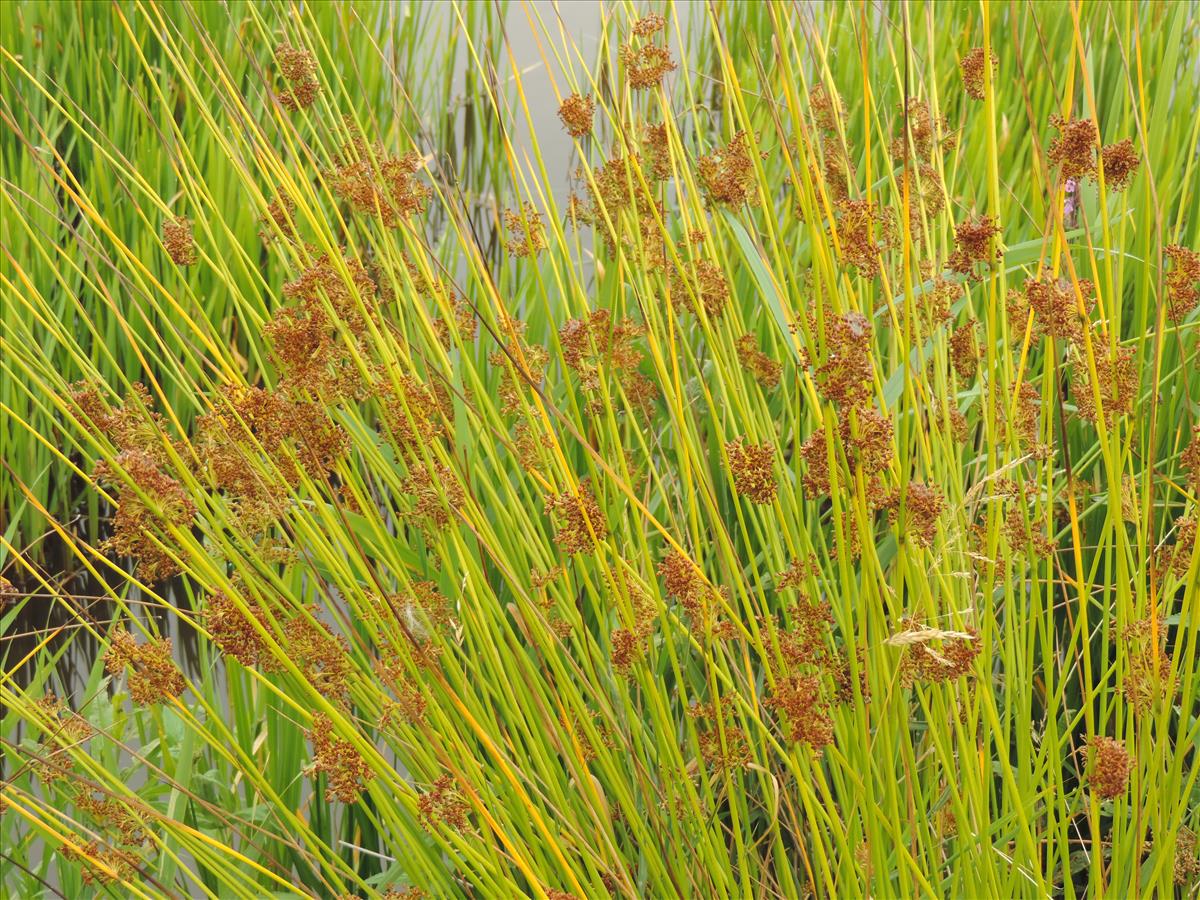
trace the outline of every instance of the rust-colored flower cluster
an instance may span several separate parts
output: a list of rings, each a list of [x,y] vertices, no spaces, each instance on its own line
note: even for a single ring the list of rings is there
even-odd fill
[[[257,602],[249,599],[243,600],[246,612],[225,592],[217,591],[208,598],[202,614],[204,624],[213,641],[222,652],[247,667],[261,667],[264,672],[278,671],[280,666],[251,620],[255,619],[264,628],[269,629],[265,612]]]
[[[526,394],[531,384],[535,390],[544,379],[549,355],[544,347],[530,343],[523,338],[524,322],[510,322],[513,340],[508,353],[501,350],[494,351],[488,355],[489,364],[502,368],[502,379],[497,389],[501,410],[505,414],[520,413],[524,407]]]
[[[1134,359],[1136,348],[1131,345],[1120,345],[1114,350],[1104,338],[1092,341],[1101,406],[1098,410],[1085,354],[1079,347],[1074,350],[1071,367],[1071,391],[1076,403],[1078,415],[1086,421],[1096,423],[1102,413],[1106,424],[1111,425],[1115,417],[1131,413],[1138,389],[1138,376]]]
[[[672,550],[660,561],[657,571],[663,580],[665,593],[680,604],[696,622],[703,621],[708,612],[708,597],[710,589],[693,562],[681,552]]]
[[[75,792],[74,802],[78,811],[86,813],[99,825],[112,832],[116,843],[134,847],[142,845],[147,837],[143,822],[132,810],[129,805],[113,796],[100,795],[85,785]]]
[[[1082,331],[1088,320],[1081,314],[1075,287],[1071,282],[1061,278],[1055,280],[1044,273],[1037,279],[1027,279],[1023,295],[1011,291],[1007,303],[1010,319],[1023,326],[1029,310],[1034,313],[1034,333],[1070,342],[1076,342],[1082,339]],[[1078,283],[1079,296],[1083,298],[1085,310],[1089,312],[1094,305],[1094,285],[1089,281],[1081,279]]]
[[[601,509],[592,492],[588,482],[583,481],[576,492],[570,490],[548,497],[545,506],[546,514],[553,518],[556,524],[555,541],[562,553],[574,554],[591,552],[595,546],[606,539],[608,531]]]
[[[1121,649],[1126,658],[1126,668],[1121,685],[1122,693],[1126,701],[1137,715],[1147,715],[1162,701],[1168,699],[1172,691],[1170,684],[1171,657],[1166,650],[1166,624],[1160,619],[1145,618],[1129,623],[1121,632]]]
[[[63,859],[81,864],[81,879],[85,885],[102,884],[107,885],[119,880],[124,881],[129,879],[137,868],[140,861],[139,857],[130,851],[101,845],[98,841],[92,840],[78,845],[64,844],[58,850]]]
[[[287,109],[293,111],[311,106],[315,101],[320,92],[320,85],[316,77],[317,67],[316,61],[309,50],[294,47],[288,44],[280,44],[275,51],[275,61],[283,78],[288,84],[290,88],[277,94],[278,101]]]
[[[979,265],[992,265],[995,261],[995,238],[1002,232],[993,216],[973,216],[955,226],[955,240],[956,248],[947,261],[947,265],[952,271],[963,275],[974,276]]]
[[[952,332],[949,339],[949,348],[951,365],[959,377],[967,381],[972,380],[977,372],[979,359],[981,354],[977,338],[977,321],[969,320]]]
[[[903,630],[889,641],[903,647],[899,670],[901,684],[907,688],[918,682],[939,684],[972,674],[975,661],[981,650],[978,633],[972,627],[963,632],[947,632],[928,628],[911,618],[902,622]]]
[[[294,242],[297,238],[294,215],[296,211],[295,201],[285,194],[280,193],[268,205],[265,214],[258,219],[262,227],[259,232],[259,237],[264,243],[269,245],[279,237],[288,242]]]
[[[698,730],[697,740],[702,760],[710,770],[725,771],[749,767],[754,760],[748,737],[744,729],[733,723],[731,704],[722,704],[719,711],[714,703],[693,704],[687,711],[689,718],[709,720],[709,725]]]
[[[198,255],[194,241],[192,224],[189,218],[183,217],[177,217],[163,222],[163,245],[172,261],[178,266],[192,266],[198,261]]]
[[[1164,276],[1166,292],[1167,316],[1176,325],[1182,324],[1184,320],[1200,303],[1200,252],[1189,250],[1179,245],[1171,244],[1164,249],[1164,253],[1173,266]]]
[[[821,678],[817,673],[804,674],[791,674],[777,682],[771,696],[764,701],[764,705],[777,711],[787,720],[789,740],[794,743],[806,743],[819,755],[825,746],[832,743],[834,735],[833,720],[827,703],[823,700]]]
[[[436,531],[444,530],[450,523],[452,517],[465,503],[465,492],[454,471],[444,464],[436,463],[430,468],[415,461],[413,466],[401,485],[401,492],[412,497],[412,504],[406,517],[418,526]]]
[[[754,163],[747,134],[739,130],[727,145],[700,157],[697,162],[697,167],[701,188],[708,202],[713,205],[739,206],[743,204],[756,205],[758,201],[758,183],[754,169]]]
[[[421,794],[418,800],[418,812],[422,826],[432,833],[441,825],[460,832],[467,828],[470,806],[455,785],[454,778],[445,774],[432,783],[429,790]]]
[[[1051,124],[1060,134],[1052,143],[1048,152],[1049,160],[1060,167],[1064,179],[1077,181],[1085,177],[1097,178],[1097,160],[1102,165],[1106,189],[1119,191],[1126,187],[1139,167],[1140,159],[1130,138],[1126,138],[1114,144],[1099,148],[1099,131],[1095,122],[1089,119],[1067,120],[1058,115],[1051,117]]]
[[[1051,143],[1048,153],[1051,162],[1061,167],[1063,179],[1073,178],[1077,180],[1095,173],[1095,158],[1097,146],[1099,142],[1099,134],[1095,121],[1088,119],[1065,120],[1062,116],[1051,116],[1051,125],[1059,132],[1059,136]]]
[[[837,202],[835,213],[836,232],[844,261],[855,268],[862,277],[870,279],[878,275],[881,269],[881,254],[887,253],[895,242],[895,219],[890,210],[870,201],[844,199]]]
[[[505,210],[504,215],[504,225],[510,236],[506,243],[506,247],[511,254],[520,258],[535,256],[547,246],[544,226],[541,215],[529,201],[524,201],[520,210]]]
[[[781,379],[782,365],[759,349],[754,334],[744,334],[736,342],[737,354],[743,368],[754,377],[757,382],[765,388],[777,388]]]
[[[1091,767],[1089,771],[1089,785],[1093,793],[1102,799],[1113,799],[1125,793],[1133,766],[1133,761],[1123,741],[1102,736],[1098,736],[1088,740],[1088,748],[1091,758]]]
[[[626,83],[633,90],[646,90],[658,86],[666,75],[677,68],[667,47],[649,43],[637,46],[632,42],[621,46],[619,53],[620,59],[624,67]]]
[[[706,259],[699,259],[690,268],[691,272],[677,271],[672,274],[670,290],[672,305],[675,309],[686,308],[698,315],[701,307],[709,318],[719,317],[724,311],[730,299],[730,287],[721,268],[718,264]]]
[[[173,659],[171,639],[155,639],[139,644],[123,625],[119,625],[109,634],[108,647],[104,655],[105,671],[111,675],[118,675],[129,669],[128,689],[132,700],[138,705],[147,706],[169,700],[181,694],[186,686],[185,679]]]
[[[904,519],[901,525],[902,533],[920,547],[929,548],[934,542],[938,520],[946,508],[946,504],[944,496],[938,487],[914,481],[909,483],[904,500]],[[894,523],[900,518],[900,493],[898,489],[887,501],[890,520]]]
[[[770,504],[775,498],[778,488],[773,468],[776,449],[771,443],[752,444],[742,436],[726,443],[725,447],[736,492],[758,504]]]
[[[837,119],[846,117],[845,105],[835,89],[819,82],[809,93],[809,106],[818,129],[828,132],[837,132]]]
[[[985,96],[985,82],[988,77],[988,69],[989,63],[993,75],[999,67],[999,61],[994,51],[987,55],[982,47],[976,47],[969,51],[960,61],[959,66],[964,89],[968,96],[976,100],[983,100]]]
[[[1118,191],[1124,190],[1140,166],[1140,158],[1134,149],[1132,139],[1126,138],[1114,144],[1103,147],[1101,151],[1101,162],[1106,189]]]
[[[562,101],[558,110],[558,116],[567,132],[574,138],[580,138],[592,132],[595,107],[595,99],[590,95],[581,95],[577,93],[573,93]]]
[[[334,635],[328,626],[315,618],[317,611],[315,607],[309,607],[306,612],[298,612],[285,624],[282,645],[289,657],[301,671],[310,684],[321,694],[343,704],[348,697],[350,668],[349,648],[344,638]]]
[[[95,730],[89,722],[69,708],[52,691],[37,701],[36,705],[47,721],[39,724],[44,732],[31,765],[34,772],[45,786],[67,778],[69,773],[75,766],[67,748],[84,743],[95,734]]]
[[[397,156],[389,155],[381,144],[370,145],[360,135],[347,142],[333,161],[333,168],[325,174],[332,190],[359,213],[379,217],[385,227],[394,228],[407,218],[424,211],[432,192],[430,188],[415,177],[425,164],[420,152],[413,151]]]
[[[581,389],[590,394],[599,391],[604,373],[610,372],[627,386],[637,380],[637,369],[643,355],[634,342],[646,332],[645,327],[630,321],[614,321],[609,310],[599,309],[582,318],[570,320],[559,329],[559,340],[565,364],[579,375]],[[596,396],[589,408],[597,413],[604,408],[603,397]]]
[[[872,336],[870,323],[866,316],[853,311],[830,319],[826,326],[826,359],[816,370],[817,381],[822,394],[827,400],[846,407],[857,406],[869,399],[873,383]]]
[[[121,488],[121,498],[113,519],[113,534],[102,543],[102,550],[133,558],[137,577],[149,583],[156,583],[180,572],[180,564],[156,535],[158,523],[171,522],[178,524],[190,522],[195,512],[195,507],[185,488],[161,468],[156,455],[140,448],[122,450],[115,458],[113,464],[103,461],[97,464],[94,474],[97,483],[114,485]],[[137,487],[131,488],[126,485],[126,479]]]
[[[313,746],[313,759],[305,774],[311,777],[318,773],[326,775],[327,781],[325,799],[330,802],[337,800],[348,805],[358,801],[366,783],[375,777],[375,773],[351,742],[334,734],[333,722],[326,714],[319,713],[313,716],[311,729],[306,732],[306,736]]]

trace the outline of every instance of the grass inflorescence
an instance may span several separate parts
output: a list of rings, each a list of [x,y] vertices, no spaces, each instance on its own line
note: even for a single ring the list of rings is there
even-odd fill
[[[245,897],[932,897],[1169,896],[1197,890],[1200,436],[1197,16],[1186,3],[603,5],[588,45],[543,4],[25,3],[0,6],[3,139],[0,539],[0,885],[15,896]],[[566,171],[548,168],[553,147],[570,147]]]

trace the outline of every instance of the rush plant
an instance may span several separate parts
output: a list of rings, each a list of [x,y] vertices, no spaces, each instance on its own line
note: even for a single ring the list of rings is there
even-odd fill
[[[543,3],[15,3],[1,5],[0,505],[0,887],[18,897],[984,897],[1173,896],[1197,891],[1200,592],[1196,532],[1200,503],[1200,116],[1196,9],[1187,2],[596,4],[593,28]],[[548,163],[553,148],[570,147],[568,172]]]

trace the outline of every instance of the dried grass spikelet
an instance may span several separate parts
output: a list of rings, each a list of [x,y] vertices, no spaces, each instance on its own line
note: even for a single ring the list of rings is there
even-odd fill
[[[530,201],[523,201],[520,210],[504,210],[504,225],[510,236],[506,243],[506,247],[511,254],[520,258],[535,256],[547,246],[544,226],[541,216]]]
[[[374,317],[376,309],[377,286],[367,270],[352,254],[347,254],[338,264],[327,254],[321,252],[299,276],[283,285],[282,292],[285,298],[298,302],[313,314],[324,311],[321,300],[328,302],[338,320],[354,334],[359,336],[366,328],[366,320]]]
[[[835,209],[836,229],[844,261],[855,268],[862,277],[869,279],[878,275],[881,269],[880,257],[893,247],[895,240],[895,218],[891,211],[876,203],[864,200],[839,200]]]
[[[1059,132],[1059,136],[1052,142],[1047,155],[1051,162],[1060,166],[1063,179],[1073,178],[1077,180],[1094,175],[1096,170],[1096,152],[1099,139],[1099,133],[1095,122],[1089,119],[1067,120],[1055,114],[1050,121],[1052,126]]]
[[[1182,324],[1187,317],[1200,303],[1200,252],[1190,250],[1179,245],[1172,244],[1164,248],[1164,254],[1171,263],[1171,269],[1164,276],[1168,318],[1176,325]]]
[[[287,110],[294,111],[312,106],[320,92],[320,85],[316,77],[317,67],[316,61],[308,50],[294,47],[285,43],[279,45],[275,51],[275,59],[281,75],[288,84],[290,89],[277,93],[277,99]]]
[[[724,311],[730,299],[730,289],[723,270],[718,264],[707,259],[698,259],[686,270],[673,271],[670,281],[671,306],[676,309],[688,309],[698,316],[700,307],[709,318],[719,317]]]
[[[264,628],[268,628],[265,611],[255,600],[244,600],[245,612],[224,591],[217,591],[209,597],[202,611],[203,622],[213,641],[224,654],[233,658],[246,667],[258,667],[265,672],[276,672],[281,670],[281,665],[272,655],[266,643],[252,623],[251,618],[256,619]]]
[[[964,89],[968,96],[976,100],[985,100],[985,82],[988,77],[989,62],[993,76],[998,69],[999,59],[994,51],[987,55],[982,47],[976,47],[969,51],[960,61],[959,66]]]
[[[595,100],[590,94],[585,96],[577,93],[573,93],[562,101],[557,114],[567,132],[574,138],[580,138],[591,133],[593,129],[593,121],[595,109]]]
[[[975,277],[977,267],[981,264],[991,266],[995,261],[995,238],[1002,232],[993,216],[972,216],[955,227],[955,240],[956,248],[947,261],[948,268],[957,273]]]
[[[139,644],[123,625],[119,625],[110,633],[104,659],[106,672],[111,675],[118,675],[129,669],[128,685],[131,698],[136,705],[147,706],[169,700],[181,694],[186,687],[186,683],[172,656],[172,641],[168,639],[155,639]]]
[[[556,522],[554,540],[562,552],[570,555],[590,552],[607,538],[607,526],[601,509],[592,492],[588,480],[583,480],[576,491],[566,491],[547,498],[544,511]]]
[[[700,157],[696,163],[701,188],[709,205],[739,206],[743,204],[754,205],[758,203],[758,183],[755,175],[753,159],[746,132],[738,131],[728,144]]]
[[[870,321],[860,313],[852,311],[830,319],[826,326],[826,359],[817,367],[816,378],[821,393],[827,400],[843,406],[858,406],[869,399],[874,375],[872,359],[872,335]]]
[[[975,660],[981,649],[978,634],[972,627],[963,632],[942,630],[925,626],[913,619],[904,619],[901,630],[887,638],[885,643],[903,648],[899,671],[902,686],[909,687],[918,682],[940,684],[971,674]]]
[[[421,794],[418,800],[418,810],[420,822],[425,829],[432,833],[442,826],[461,832],[467,828],[470,806],[455,785],[454,779],[449,774],[440,777],[431,784],[429,790]]]
[[[358,802],[366,783],[375,778],[375,772],[358,751],[352,742],[334,735],[333,721],[323,713],[318,713],[313,716],[311,728],[306,732],[306,738],[313,744],[313,756],[311,764],[305,769],[305,774],[312,778],[319,773],[325,775],[328,783],[325,792],[327,802],[339,801],[346,804]]]
[[[100,384],[80,381],[72,384],[69,389],[69,397],[84,417],[119,450],[139,450],[162,468],[170,465],[168,428],[163,416],[153,410],[154,402],[148,389],[141,382],[134,382],[122,402],[116,405],[102,394]]]
[[[1101,407],[1106,424],[1111,425],[1115,418],[1132,412],[1138,389],[1138,374],[1135,367],[1136,348],[1131,345],[1117,347],[1114,351],[1106,339],[1100,338],[1092,342],[1097,377],[1099,382]],[[1086,358],[1083,350],[1073,347],[1071,365],[1071,392],[1076,404],[1078,416],[1095,424],[1099,417]]]
[[[1134,148],[1132,139],[1126,138],[1116,143],[1103,147],[1100,156],[1106,189],[1116,191],[1122,191],[1127,187],[1140,165],[1140,158]]]
[[[659,86],[665,75],[677,68],[667,47],[648,43],[636,48],[632,42],[620,47],[619,56],[624,67],[626,83],[631,90],[646,90]]]
[[[777,388],[781,379],[782,365],[759,349],[754,334],[744,334],[737,340],[736,347],[738,358],[744,370],[751,374],[758,383],[765,388]]]
[[[744,437],[739,437],[725,444],[735,489],[737,493],[760,505],[769,504],[774,500],[778,487],[773,468],[776,449],[772,444],[766,443],[759,445],[749,443]]]
[[[177,217],[163,222],[163,245],[172,261],[178,266],[191,266],[197,262],[198,256],[194,240],[191,220],[185,217]]]
[[[1133,762],[1123,741],[1101,736],[1089,738],[1087,746],[1091,762],[1088,774],[1088,784],[1093,793],[1102,799],[1113,799],[1125,793],[1133,766]]]

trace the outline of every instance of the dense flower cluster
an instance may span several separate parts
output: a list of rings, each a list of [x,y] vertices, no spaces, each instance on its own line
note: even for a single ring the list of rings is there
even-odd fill
[[[308,50],[281,43],[275,50],[275,61],[283,78],[288,84],[290,88],[281,92],[277,95],[280,104],[292,111],[312,106],[320,92],[320,85],[316,77],[317,65],[313,56]]]
[[[1092,758],[1089,773],[1089,784],[1093,792],[1102,799],[1113,799],[1125,793],[1133,766],[1133,761],[1123,741],[1102,736],[1089,739],[1088,749]]]
[[[138,705],[145,706],[167,701],[180,695],[186,687],[184,677],[173,660],[171,639],[154,639],[140,645],[122,624],[109,633],[107,649],[104,658],[106,672],[111,675],[118,675],[129,669],[128,687],[131,699]]]
[[[593,120],[595,109],[595,99],[590,95],[581,95],[577,93],[573,93],[563,100],[558,110],[558,116],[564,127],[572,137],[579,138],[591,133],[593,128]]]
[[[325,798],[330,802],[337,800],[348,804],[357,802],[367,782],[375,778],[375,772],[351,742],[334,734],[332,720],[325,714],[319,713],[313,716],[311,728],[306,732],[306,736],[313,746],[313,760],[306,772],[310,777],[318,773],[325,775],[327,779]]]
[[[983,100],[985,96],[984,90],[985,82],[988,77],[988,70],[989,62],[993,74],[998,68],[999,60],[994,51],[987,55],[982,47],[976,47],[967,53],[960,61],[959,65],[965,92],[974,100]]]

